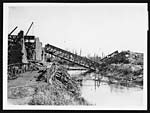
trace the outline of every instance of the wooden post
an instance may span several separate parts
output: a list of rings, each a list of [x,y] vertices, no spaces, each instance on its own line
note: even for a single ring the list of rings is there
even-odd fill
[[[96,74],[95,76],[95,91],[96,89]]]

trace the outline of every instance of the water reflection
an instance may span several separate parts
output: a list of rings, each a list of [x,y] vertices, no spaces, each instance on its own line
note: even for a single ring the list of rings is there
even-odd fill
[[[87,74],[84,78],[89,80],[83,80],[82,83],[81,92],[82,90],[82,97],[83,97],[90,103],[97,106],[106,107],[117,107],[121,109],[122,108],[139,108],[143,106],[144,106],[143,99],[143,90],[139,87],[128,87],[122,86],[118,83],[112,84],[108,82],[110,81],[108,77],[102,77],[102,79],[100,79],[100,81],[95,82],[95,81],[91,79],[96,79],[95,78],[95,73],[90,73],[92,74]],[[82,73],[84,73],[84,71],[67,71],[73,76],[78,76]],[[89,77],[90,79],[88,79]]]
[[[82,84],[82,95],[86,100],[95,105],[102,106],[117,106],[122,107],[141,106],[143,103],[143,93],[142,89],[134,87],[135,88],[131,88],[118,85],[114,84],[109,84],[105,82],[101,82],[100,81],[99,86],[95,86],[95,81],[93,80],[84,80]]]

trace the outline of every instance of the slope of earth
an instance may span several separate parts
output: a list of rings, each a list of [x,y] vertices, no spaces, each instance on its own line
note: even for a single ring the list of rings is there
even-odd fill
[[[111,84],[112,83],[115,81],[118,81],[116,82],[122,85],[129,86],[134,86],[138,85],[139,86],[143,86],[143,54],[141,53],[137,53],[129,51],[123,51],[119,53],[117,53],[119,54],[115,56],[106,60],[102,69],[100,73],[103,75],[107,76],[109,79]]]
[[[27,72],[23,74],[19,74],[21,75],[16,79],[13,80],[9,80],[8,85],[8,102],[9,104],[18,105],[89,105],[87,101],[82,97],[81,96],[80,91],[80,87],[79,87],[77,82],[71,78],[70,77],[70,76],[65,69],[60,65],[58,64],[54,66],[52,65],[51,65],[45,70],[34,71],[32,72]]]

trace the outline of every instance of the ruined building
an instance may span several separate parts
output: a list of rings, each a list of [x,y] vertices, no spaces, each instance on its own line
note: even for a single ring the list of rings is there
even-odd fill
[[[39,38],[35,38],[35,47],[36,45],[35,50],[35,59],[39,61],[43,60],[42,59],[42,42],[39,41]]]
[[[21,31],[16,35],[10,35],[9,33],[8,38],[8,64],[21,63],[28,63],[30,61],[45,61],[45,56],[42,55],[46,55],[44,53],[44,49],[42,48],[42,44],[39,39],[32,35],[28,36],[24,36],[24,33],[25,32]]]

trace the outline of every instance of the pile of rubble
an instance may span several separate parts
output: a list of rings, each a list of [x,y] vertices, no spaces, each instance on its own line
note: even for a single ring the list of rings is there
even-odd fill
[[[104,64],[105,64],[100,73],[110,78],[110,82],[113,83],[113,81],[116,81],[122,85],[134,86],[137,85],[142,86],[143,84],[143,54],[141,53],[137,53],[129,51],[123,51],[119,53],[115,56],[107,60],[106,60]]]
[[[67,69],[63,66],[57,63],[57,62],[53,62],[44,70],[40,70],[39,73],[40,73],[38,77],[37,76],[37,81],[42,82],[47,84],[41,85],[39,86],[36,91],[35,95],[34,95],[32,100],[29,103],[29,104],[34,105],[40,104],[47,105],[88,105],[88,102],[87,102],[81,97],[80,90],[79,86],[76,80],[72,79],[70,75],[67,73]]]
[[[67,69],[63,66],[57,63],[57,62],[53,62],[44,70],[40,70],[39,73],[40,73],[38,77],[37,76],[37,81],[42,81],[46,82],[51,85],[54,84],[58,84],[58,82],[60,82],[59,84],[61,84],[64,88],[70,92],[72,92],[74,94],[79,94],[79,87],[77,81],[72,78],[71,77],[67,72]]]

